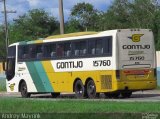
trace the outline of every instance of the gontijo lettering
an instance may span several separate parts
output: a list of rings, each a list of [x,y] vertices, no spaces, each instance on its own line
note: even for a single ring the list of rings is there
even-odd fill
[[[150,49],[150,45],[123,45],[122,48],[125,49]]]
[[[73,62],[75,61],[71,61],[67,62],[57,62],[57,69],[71,68],[82,68],[83,66],[83,62],[81,61]]]

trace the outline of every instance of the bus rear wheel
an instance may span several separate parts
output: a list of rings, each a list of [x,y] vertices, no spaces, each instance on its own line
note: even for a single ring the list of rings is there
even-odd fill
[[[81,80],[77,80],[74,85],[74,90],[76,98],[83,98],[84,96],[84,86]]]
[[[99,93],[96,93],[96,88],[95,84],[93,80],[89,80],[87,84],[87,94],[88,98],[96,98],[97,97]]]
[[[21,97],[22,96],[24,98],[29,98],[31,94],[27,92],[27,86],[25,82],[26,81],[23,81],[20,86]]]
[[[130,98],[132,94],[132,92],[130,91],[126,92],[121,92],[121,96],[124,98]]]

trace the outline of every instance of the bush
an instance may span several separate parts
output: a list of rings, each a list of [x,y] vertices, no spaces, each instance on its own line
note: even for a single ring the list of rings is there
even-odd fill
[[[6,80],[4,79],[0,79],[0,91],[6,91]]]

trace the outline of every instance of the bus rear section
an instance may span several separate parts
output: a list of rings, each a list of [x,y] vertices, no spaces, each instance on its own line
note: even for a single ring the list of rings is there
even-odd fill
[[[118,39],[117,43],[118,47],[117,52],[118,59],[117,57],[118,66],[117,75],[119,75],[119,76],[117,80],[117,85],[118,91],[119,89],[123,97],[129,97],[132,93],[133,91],[144,90],[148,90],[156,88],[156,75],[155,54],[154,39],[152,31],[147,29],[135,30],[130,30],[126,29],[128,30],[119,30],[117,34],[117,39]]]

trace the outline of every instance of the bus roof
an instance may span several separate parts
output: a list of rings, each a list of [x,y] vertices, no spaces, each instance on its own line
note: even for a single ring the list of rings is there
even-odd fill
[[[109,30],[100,32],[91,31],[87,32],[80,32],[65,34],[59,35],[55,35],[44,38],[39,39],[37,40],[23,41],[11,44],[10,46],[17,45],[17,44],[19,45],[32,44],[46,42],[64,40],[68,40],[68,38],[71,39],[69,38],[74,39],[83,38],[92,37],[103,36],[112,35],[116,33],[117,31],[121,32],[122,31],[124,32],[129,31],[133,31],[146,30],[150,31],[150,29],[117,29],[113,30]]]
[[[37,40],[23,41],[22,41],[18,43],[22,45],[28,43],[26,44],[40,43],[46,40],[48,40],[52,39],[53,41],[53,39],[66,38],[70,37],[71,39],[71,37],[82,36],[91,35],[98,34],[98,32],[91,31],[87,32],[80,32],[72,33],[57,35],[49,36],[45,38],[41,38]],[[12,45],[16,44],[17,43],[13,43]]]
[[[71,33],[59,35],[56,35],[50,36],[44,39],[51,39],[62,38],[73,37],[78,36],[91,35],[99,33],[97,32],[92,31],[90,32],[83,32]]]

